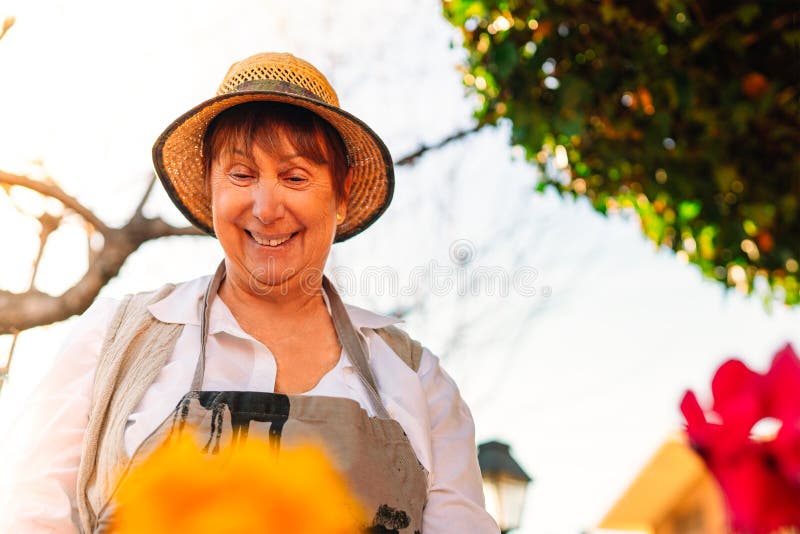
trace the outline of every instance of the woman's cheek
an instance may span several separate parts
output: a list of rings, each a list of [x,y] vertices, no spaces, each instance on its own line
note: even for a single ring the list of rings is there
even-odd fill
[[[248,196],[244,192],[231,187],[225,184],[220,184],[213,193],[212,208],[218,214],[221,219],[232,221],[247,207],[248,201]]]

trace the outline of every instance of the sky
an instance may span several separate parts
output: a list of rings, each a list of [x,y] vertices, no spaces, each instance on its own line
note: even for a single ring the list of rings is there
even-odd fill
[[[720,362],[735,355],[762,372],[785,341],[800,345],[800,313],[778,306],[769,315],[760,303],[704,279],[697,270],[643,238],[634,216],[601,217],[584,201],[563,200],[552,192],[534,193],[537,174],[508,143],[510,127],[504,123],[427,154],[411,167],[397,168],[394,202],[384,216],[358,238],[333,246],[329,267],[333,273],[391,273],[400,288],[359,286],[343,292],[344,300],[385,313],[411,306],[405,328],[440,357],[475,416],[477,440],[499,439],[512,445],[512,453],[533,478],[520,533],[576,533],[596,526],[657,447],[681,424],[678,403],[685,389],[693,388],[706,400],[711,376]],[[0,19],[13,14],[18,20],[0,45],[0,170],[50,176],[110,225],[122,225],[140,199],[151,171],[150,148],[157,135],[177,116],[214,93],[229,64],[258,51],[289,51],[316,64],[337,90],[343,107],[365,121],[384,139],[395,159],[471,125],[472,98],[465,95],[457,66],[463,58],[454,29],[440,17],[440,4],[431,0],[384,2],[301,0],[290,2],[235,0],[116,3],[91,0],[7,0],[0,5]],[[212,273],[223,252],[211,238],[172,238],[148,243],[128,259],[120,274],[100,294],[114,297]],[[9,382],[0,396],[0,430],[20,422],[26,399],[70,330],[71,320],[21,334]],[[0,195],[0,249],[8,254],[0,264],[0,288],[25,291],[29,267],[36,250],[36,228]],[[58,295],[75,283],[86,267],[86,243],[78,220],[72,219],[50,239],[36,283],[38,288]],[[180,225],[186,223],[158,185],[144,211]],[[28,210],[55,209],[34,196],[14,190],[14,201]],[[475,282],[487,271],[516,284],[503,288]],[[451,287],[442,289],[418,273],[443,272]],[[0,336],[0,356],[6,353],[10,338]]]

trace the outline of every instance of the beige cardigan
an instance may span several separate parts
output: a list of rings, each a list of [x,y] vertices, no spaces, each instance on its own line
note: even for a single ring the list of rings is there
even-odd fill
[[[84,437],[77,481],[76,497],[81,529],[85,534],[94,532],[100,512],[112,495],[119,477],[123,476],[128,467],[129,459],[124,448],[124,432],[128,417],[140,401],[172,353],[184,325],[160,322],[150,313],[147,306],[166,297],[177,286],[166,284],[157,290],[125,296],[107,329],[101,348],[95,374],[89,418]],[[375,330],[393,351],[413,370],[418,370],[422,352],[421,344],[396,327],[388,326]]]

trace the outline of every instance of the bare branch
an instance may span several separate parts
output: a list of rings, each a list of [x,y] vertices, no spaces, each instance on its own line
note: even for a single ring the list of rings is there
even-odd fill
[[[91,224],[99,231],[106,233],[109,229],[91,210],[84,206],[76,199],[65,192],[55,183],[47,183],[27,177],[0,171],[0,183],[22,186],[37,192],[45,196],[49,196],[58,200],[68,208],[74,211]]]
[[[31,276],[29,283],[29,288],[34,286],[35,279],[47,241],[50,236],[60,225],[63,217],[50,214],[46,212],[37,218],[41,227],[39,249],[36,257],[34,261]]]
[[[105,242],[102,250],[97,253],[84,276],[71,288],[61,295],[53,296],[33,288],[23,294],[0,290],[0,334],[11,333],[63,320],[77,314],[83,313],[91,304],[105,285],[118,274],[126,259],[146,241],[163,237],[191,235],[202,236],[207,235],[195,227],[177,227],[170,225],[162,220],[137,217],[121,229],[110,228],[104,234]]]
[[[485,123],[479,123],[479,124],[469,129],[457,132],[432,145],[423,145],[413,152],[396,160],[394,164],[396,166],[413,165],[419,157],[431,150],[439,149],[454,141],[461,139],[480,130],[488,124]]]
[[[184,236],[208,236],[208,234],[193,226],[184,226],[178,227],[171,225],[160,218],[148,218],[140,216],[134,216],[122,230],[126,233],[126,238],[136,243],[141,244],[147,241],[163,237]]]
[[[4,19],[2,26],[0,26],[0,39],[2,39],[8,31],[15,23],[15,17],[9,16]]]
[[[0,171],[0,184],[26,187],[43,195],[55,198],[80,215],[87,223],[87,234],[91,240],[91,234],[96,230],[103,236],[103,247],[99,250],[93,250],[90,245],[90,258],[88,270],[75,285],[61,295],[55,296],[40,291],[34,287],[23,293],[0,290],[0,334],[13,333],[63,320],[86,310],[96,298],[102,288],[118,274],[126,259],[145,242],[163,237],[176,236],[203,236],[208,235],[193,226],[176,227],[159,218],[143,217],[142,208],[153,187],[154,179],[150,182],[134,214],[125,226],[118,228],[109,227],[90,210],[54,183],[48,183],[26,177]],[[40,236],[40,250],[34,264],[33,281],[47,237],[58,227],[59,218],[46,213],[39,218],[42,229]]]
[[[75,285],[60,296],[52,296],[34,288],[19,294],[0,290],[0,334],[9,333],[15,330],[22,330],[63,320],[73,315],[81,313],[93,302],[102,287],[118,273],[125,260],[138,246],[128,241],[123,230],[108,229],[106,240],[102,251],[96,258],[82,278]]]
[[[52,215],[46,212],[37,218],[41,226],[39,248],[37,255],[33,263],[31,275],[28,285],[29,289],[34,287],[34,283],[36,278],[45,246],[49,237],[59,226],[62,220],[62,216]],[[8,375],[19,336],[20,332],[16,327],[12,332],[12,341],[4,365],[0,370],[0,388]]]
[[[146,203],[156,181],[156,176],[157,175],[153,174],[149,183],[135,211],[134,216],[142,215],[144,206]]]

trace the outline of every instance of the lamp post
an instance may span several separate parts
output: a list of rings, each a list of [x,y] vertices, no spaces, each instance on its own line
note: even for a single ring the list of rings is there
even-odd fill
[[[487,509],[495,519],[503,534],[519,527],[527,489],[532,479],[513,458],[510,453],[510,445],[496,441],[489,441],[478,446],[478,460],[482,475]]]

